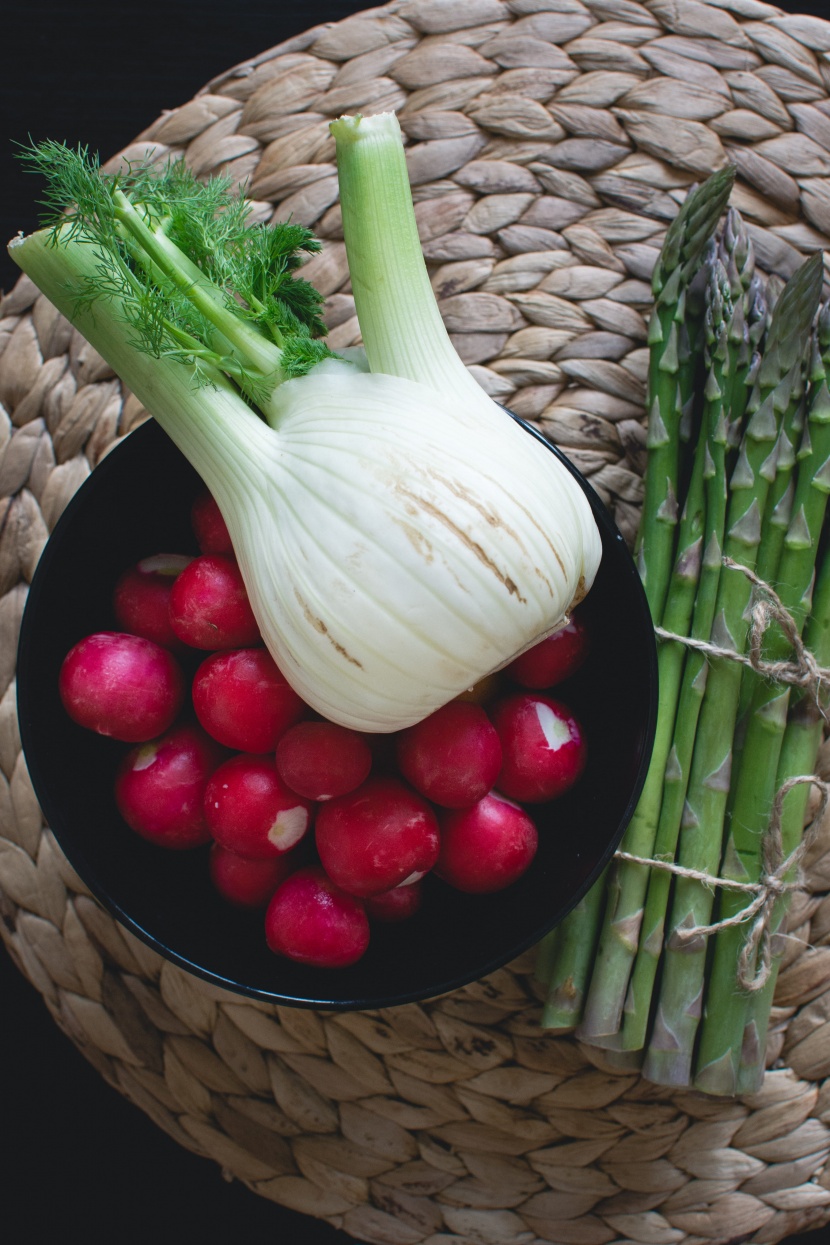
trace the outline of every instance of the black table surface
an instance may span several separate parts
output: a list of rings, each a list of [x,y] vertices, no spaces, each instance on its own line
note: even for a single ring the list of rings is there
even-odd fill
[[[41,998],[0,949],[0,1146],[1,1152],[0,1239],[37,1245],[55,1235],[69,1243],[93,1241],[97,1231],[129,1245],[140,1242],[243,1241],[248,1245],[280,1238],[302,1245],[346,1245],[352,1239],[326,1223],[295,1214],[223,1178],[216,1164],[185,1151],[102,1079],[53,1023]],[[125,146],[164,110],[185,103],[213,76],[312,26],[338,20],[371,5],[350,0],[314,0],[290,5],[258,0],[146,0],[139,6],[108,6],[89,0],[58,4],[29,0],[4,9],[0,86],[0,233],[4,240],[37,226],[33,180],[22,173],[13,157],[13,143],[49,138],[86,143],[105,158]],[[830,18],[830,0],[778,0],[782,9]],[[0,289],[11,289],[18,272],[3,250],[0,260]],[[791,1240],[817,1244],[826,1234],[814,1232]]]

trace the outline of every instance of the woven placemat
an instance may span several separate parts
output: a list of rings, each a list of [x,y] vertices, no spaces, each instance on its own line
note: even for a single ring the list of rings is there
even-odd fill
[[[541,1034],[532,954],[472,986],[423,1005],[339,1015],[271,1006],[217,990],[162,960],[105,914],[68,865],[42,819],[21,752],[15,710],[15,650],[26,589],[50,529],[90,470],[145,414],[95,353],[23,278],[0,304],[0,912],[5,945],[65,1031],[102,1075],[184,1147],[213,1159],[258,1194],[328,1222],[371,1245],[510,1245],[517,1243],[685,1245],[738,1239],[770,1243],[830,1221],[830,819],[810,848],[806,887],[793,904],[788,951],[778,981],[764,1088],[739,1102],[662,1089],[604,1066],[602,1053]],[[543,429],[589,478],[629,538],[636,528],[644,457],[643,406],[650,274],[667,226],[691,183],[731,160],[739,170],[733,201],[746,218],[762,269],[784,277],[830,237],[830,24],[749,0],[405,0],[310,31],[228,72],[151,126],[123,155],[184,156],[199,176],[221,170],[247,186],[258,218],[291,215],[325,240],[306,270],[324,294],[335,349],[358,340],[340,223],[329,119],[343,112],[397,110],[406,136],[418,220],[443,312],[458,349],[488,392]]]

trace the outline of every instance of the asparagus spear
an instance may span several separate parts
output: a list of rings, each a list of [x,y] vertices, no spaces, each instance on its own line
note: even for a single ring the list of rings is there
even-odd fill
[[[794,482],[793,475],[796,462],[796,454],[805,425],[804,374],[794,385],[789,405],[783,419],[776,452],[776,474],[769,493],[763,521],[764,535],[756,567],[757,576],[767,583],[774,583],[778,572],[778,567],[793,509]]]
[[[792,518],[785,536],[778,571],[780,601],[792,616],[800,633],[808,612],[817,551],[830,488],[830,406],[826,370],[830,365],[830,314],[826,309],[820,323],[820,346],[812,370],[812,394],[805,442],[808,450],[799,463]],[[734,786],[734,800],[720,876],[748,882],[757,881],[761,873],[762,843],[772,808],[789,701],[789,686],[755,677],[743,750]],[[748,1001],[747,993],[736,979],[736,967],[747,932],[746,926],[721,930],[716,937],[697,1064],[696,1087],[711,1093],[732,1094],[736,1092]],[[781,627],[774,623],[765,634],[764,657],[771,661],[786,661],[791,655],[790,643]],[[721,897],[719,919],[734,917],[744,905],[745,897],[726,890]],[[774,527],[764,535],[777,544]]]
[[[728,388],[724,395],[724,408],[733,430],[730,443],[735,447],[739,443],[741,426],[751,386],[748,377],[762,336],[766,328],[766,305],[763,295],[763,284],[756,270],[754,248],[739,212],[731,206],[727,212],[718,247],[718,256],[726,273],[733,310],[728,327],[729,361],[727,371],[729,379]]]
[[[782,956],[782,941],[779,936],[789,905],[789,895],[785,892],[775,905],[769,931],[773,956],[769,977],[761,989],[748,997],[744,1031],[741,1042],[741,1059],[738,1071],[737,1093],[754,1093],[763,1078],[766,1040],[775,987]],[[793,777],[812,774],[826,723],[826,708],[822,708],[814,697],[795,690],[794,701],[784,735],[776,780],[777,790]],[[805,628],[805,644],[821,667],[830,667],[830,558],[826,547],[819,561],[810,615]],[[788,791],[783,800],[781,824],[783,858],[787,859],[796,848],[801,839],[810,788],[808,784],[799,784]],[[785,881],[792,882],[795,871],[791,871]]]
[[[649,457],[643,513],[638,540],[638,562],[653,618],[661,619],[671,569],[678,512],[678,450],[684,398],[692,383],[691,364],[684,365],[682,390],[678,378],[681,368],[679,326],[683,323],[687,292],[734,183],[734,168],[723,169],[688,194],[680,211],[669,228],[653,278],[655,305],[648,334],[652,345],[649,378]],[[571,1026],[579,1022],[585,995],[589,965],[584,964],[579,986],[572,979],[571,947],[596,943],[599,919],[604,908],[605,880],[601,879],[593,887],[598,893],[578,906],[567,920],[567,935],[554,931],[542,954],[553,963],[550,979],[551,1008],[545,1015],[553,1028],[556,1000],[568,999],[565,1018]]]
[[[607,868],[600,878],[557,928],[548,937],[549,941],[543,947],[543,954],[549,962],[540,967],[539,973],[549,984],[547,1000],[543,1008],[541,1028],[560,1032],[573,1030],[580,1020],[588,987],[604,904],[607,873]]]
[[[705,552],[690,632],[691,638],[707,642],[712,628],[721,569],[727,497],[726,467],[729,420],[723,403],[730,379],[727,373],[731,356],[725,344],[729,334],[722,326],[710,345],[705,426],[707,445]],[[681,826],[697,722],[706,683],[707,659],[699,652],[691,649],[686,654],[670,756],[665,773],[664,788],[653,852],[657,859],[674,861]],[[649,878],[640,946],[631,976],[622,1029],[622,1042],[626,1049],[638,1049],[645,1044],[655,979],[662,950],[665,921],[671,885],[670,873],[653,869]],[[719,306],[716,291],[724,286],[725,269],[719,264],[713,270],[712,308]]]
[[[759,579],[774,586],[779,573],[779,564],[792,513],[795,482],[796,451],[804,430],[806,407],[806,367],[795,381],[787,409],[784,413],[775,455],[775,476],[770,488],[762,523],[763,537],[759,550],[755,571]],[[733,770],[737,772],[738,762],[743,749],[752,700],[759,678],[752,670],[745,669],[742,678],[735,743],[733,749]],[[730,795],[730,811],[734,798],[734,783]]]
[[[761,520],[771,477],[780,416],[788,403],[794,380],[800,370],[818,301],[822,276],[821,255],[805,263],[788,283],[776,305],[739,458],[732,476],[725,546],[726,556],[753,568],[761,539]],[[700,1015],[706,953],[705,936],[684,937],[684,932],[709,923],[712,904],[712,890],[693,878],[677,877],[657,1012],[643,1071],[646,1078],[674,1086],[689,1084],[694,1042]],[[679,865],[713,874],[719,866],[724,815],[730,781],[731,751],[740,690],[741,666],[730,659],[716,658],[711,661],[695,741],[679,850]],[[733,570],[720,576],[712,640],[721,647],[742,651],[749,627],[745,615],[750,586],[743,575]]]
[[[661,619],[672,566],[678,513],[680,423],[687,394],[678,386],[681,363],[680,327],[683,323],[688,287],[699,266],[703,252],[724,209],[734,181],[735,169],[731,165],[715,173],[688,196],[669,229],[651,282],[656,301],[649,328],[650,360],[648,390],[649,421],[647,443],[649,458],[638,547],[641,574],[653,618]],[[692,387],[688,366],[684,370],[684,391]]]
[[[622,859],[612,868],[606,913],[579,1036],[587,1042],[619,1032],[631,967],[636,956],[650,871],[648,866]],[[678,536],[678,552],[662,621],[663,630],[674,635],[686,635],[691,621],[700,574],[705,517],[705,479],[711,460],[707,453],[707,432],[714,408],[720,409],[722,387],[711,368],[706,390],[706,407]],[[654,747],[644,789],[623,840],[622,848],[632,855],[648,858],[653,854],[668,762],[675,729],[675,718],[686,651],[680,641],[663,640],[658,651],[660,706]],[[707,336],[710,350],[716,350],[719,358],[718,373],[727,353],[725,299],[730,298],[725,271],[713,253],[708,258]]]

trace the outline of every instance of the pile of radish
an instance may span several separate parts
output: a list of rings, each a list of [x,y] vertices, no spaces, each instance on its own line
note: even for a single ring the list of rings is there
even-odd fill
[[[577,782],[586,764],[585,730],[567,705],[549,691],[581,669],[589,649],[588,631],[577,615],[559,632],[516,659],[510,666],[416,725],[392,735],[364,735],[320,718],[292,689],[263,645],[223,520],[207,492],[192,505],[191,520],[200,555],[156,554],[125,570],[113,588],[112,607],[117,629],[87,635],[66,654],[59,677],[60,700],[75,724],[128,744],[115,777],[115,803],[128,827],[155,845],[173,850],[209,847],[209,877],[223,898],[242,907],[264,909],[264,936],[272,951],[303,963],[328,968],[351,965],[366,952],[372,923],[404,921],[420,908],[424,876],[432,874],[461,891],[485,895],[515,883],[533,861],[539,839],[532,809],[564,794]]]

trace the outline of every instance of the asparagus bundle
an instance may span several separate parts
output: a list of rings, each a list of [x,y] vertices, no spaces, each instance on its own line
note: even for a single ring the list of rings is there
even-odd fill
[[[745,946],[747,889],[757,891],[766,870],[778,867],[799,841],[809,786],[798,784],[782,802],[780,858],[771,863],[767,833],[777,790],[788,778],[812,772],[823,723],[814,694],[758,674],[746,658],[758,581],[779,585],[781,617],[764,635],[762,658],[788,673],[793,643],[809,618],[806,636],[821,666],[830,652],[830,557],[817,560],[830,481],[830,305],[816,322],[823,272],[820,254],[812,257],[785,285],[756,273],[751,244],[737,212],[729,209],[721,234],[714,236],[732,186],[731,171],[725,169],[691,192],[669,232],[655,273],[650,345],[648,458],[643,516],[638,542],[640,569],[659,639],[660,699],[655,747],[642,795],[617,857],[602,878],[542,947],[536,972],[547,988],[542,1027],[575,1031],[581,1039],[641,1060],[644,1074],[657,1082],[730,1095],[757,1087],[776,967],[765,953],[785,914],[786,897],[763,906],[765,958],[759,975]],[[813,578],[818,567],[818,584],[810,615]]]

